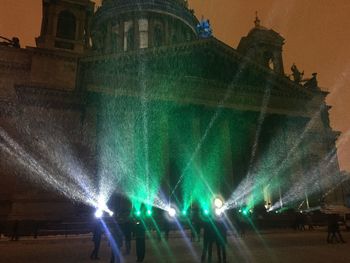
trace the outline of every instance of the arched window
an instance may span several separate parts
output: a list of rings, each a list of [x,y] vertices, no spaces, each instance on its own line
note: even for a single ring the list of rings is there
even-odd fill
[[[144,18],[138,20],[139,26],[139,46],[141,49],[144,48],[148,48],[148,20]]]
[[[58,17],[57,26],[57,31],[56,36],[59,38],[73,40],[75,39],[76,27],[76,19],[74,15],[71,12],[67,11],[61,11]]]
[[[273,54],[269,51],[265,51],[263,55],[263,62],[265,65],[267,67],[272,70],[274,70],[275,66],[275,62],[273,56]]]
[[[135,38],[133,21],[129,20],[131,21],[126,21],[124,24],[124,51],[126,51],[133,50],[134,48]]]
[[[156,25],[154,29],[154,40],[153,42],[155,47],[160,47],[158,46],[164,45],[164,33],[163,29],[161,25]]]

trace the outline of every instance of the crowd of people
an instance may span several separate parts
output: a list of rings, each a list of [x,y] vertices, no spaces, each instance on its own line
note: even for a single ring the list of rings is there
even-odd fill
[[[99,251],[101,243],[102,235],[106,236],[109,242],[111,249],[111,256],[110,263],[120,263],[122,255],[130,255],[131,249],[131,241],[133,237],[135,240],[136,262],[143,262],[146,250],[146,237],[147,231],[155,231],[157,241],[168,240],[170,230],[172,223],[166,219],[158,221],[157,227],[153,226],[154,222],[150,217],[138,215],[140,216],[126,216],[121,218],[109,220],[100,219],[96,219],[94,227],[92,240],[95,245],[90,255],[91,260],[99,260]],[[193,215],[188,221],[191,232],[191,242],[200,242],[202,236],[203,245],[201,258],[201,262],[211,262],[212,258],[212,253],[214,245],[216,245],[218,262],[226,262],[227,227],[224,218],[215,218],[208,216],[202,218]]]
[[[345,226],[347,230],[350,230],[350,225],[346,218],[336,214],[306,213],[294,212],[283,214],[267,213],[263,216],[257,212],[250,215],[246,215],[240,210],[230,214],[230,218],[226,216],[217,216],[201,213],[199,209],[191,211],[190,215],[183,215],[177,218],[166,217],[166,212],[159,210],[154,210],[152,214],[147,214],[145,207],[140,214],[134,214],[129,211],[121,213],[114,217],[96,218],[94,222],[92,242],[95,244],[89,257],[93,260],[98,260],[102,237],[107,236],[111,250],[110,263],[117,263],[122,262],[122,255],[127,256],[131,254],[131,248],[132,240],[134,240],[136,256],[137,262],[143,262],[146,254],[146,238],[152,238],[156,241],[168,241],[170,230],[188,230],[190,233],[190,242],[201,242],[202,247],[201,262],[211,262],[213,257],[213,250],[216,246],[217,262],[226,262],[227,230],[238,236],[244,236],[245,231],[253,223],[255,228],[262,229],[272,227],[270,223],[273,222],[274,228],[280,226],[275,222],[284,222],[284,226],[287,226],[286,222],[290,222],[296,231],[315,230],[315,226],[326,224],[327,228],[326,242],[331,244],[336,243],[346,243],[340,230],[341,225]],[[18,241],[24,230],[24,225],[22,221],[15,220],[7,235],[12,241]],[[37,238],[39,231],[39,223],[33,223],[33,228],[30,232]],[[1,232],[5,228],[0,224],[0,238]]]
[[[90,256],[93,259],[98,259],[99,248],[101,243],[101,238],[103,234],[107,235],[112,252],[110,263],[120,263],[122,255],[130,255],[131,249],[131,240],[135,238],[135,244],[136,258],[137,262],[143,262],[146,250],[146,237],[150,232],[155,231],[157,240],[168,240],[170,230],[172,225],[171,221],[165,219],[161,220],[156,214],[154,217],[140,216],[130,216],[129,212],[129,216],[116,220],[110,220],[108,223],[101,219],[96,220],[93,236],[94,248]],[[227,229],[232,229],[231,221],[227,217],[202,216],[195,212],[181,225],[190,230],[190,240],[193,242],[202,242],[201,262],[212,262],[213,254],[213,248],[216,246],[217,262],[226,262]],[[333,214],[327,215],[328,223],[327,243],[346,243],[340,231],[339,224],[340,220],[339,215]],[[295,230],[302,231],[306,230],[306,225],[308,230],[314,230],[314,225],[311,214],[295,213],[295,219],[293,226]],[[238,236],[243,236],[247,226],[243,219],[237,216],[234,221],[234,228]],[[156,220],[158,226],[154,226]]]
[[[328,214],[327,217],[327,237],[326,239],[327,243],[346,243],[340,231],[340,223],[346,224],[345,225],[347,229],[346,221],[345,221],[337,214]],[[293,227],[295,230],[304,231],[306,230],[305,224],[306,226],[307,224],[308,230],[314,230],[314,226],[313,224],[312,217],[309,212],[305,214],[299,213],[297,213],[295,219]]]
[[[204,261],[212,262],[212,252],[213,244],[216,244],[218,262],[226,262],[226,255],[227,233],[227,228],[224,223],[225,221],[221,219],[215,220],[208,220],[204,222],[203,227],[203,246],[201,258],[201,262],[206,262]]]

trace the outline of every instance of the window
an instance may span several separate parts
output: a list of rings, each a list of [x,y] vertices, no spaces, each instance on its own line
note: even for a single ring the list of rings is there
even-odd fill
[[[148,20],[146,19],[139,19],[138,24],[139,24],[139,28],[140,40],[139,46],[141,49],[144,48],[148,48]]]
[[[58,17],[57,27],[57,31],[56,36],[59,38],[73,40],[75,39],[76,29],[76,19],[74,15],[71,12],[67,11],[61,11]]]
[[[273,55],[270,51],[266,51],[263,53],[263,57],[265,66],[272,70],[274,70],[275,66],[275,63]]]
[[[129,20],[124,23],[124,51],[132,50],[134,47],[135,38],[134,37],[134,32],[133,21]]]
[[[270,58],[268,63],[270,64],[268,65],[271,70],[274,70],[275,65],[274,64],[274,60],[271,58]]]
[[[119,31],[119,25],[120,24],[116,23],[112,26],[112,36],[111,40],[112,50],[114,51],[118,51],[119,47],[118,46],[120,41],[119,36],[120,38]]]

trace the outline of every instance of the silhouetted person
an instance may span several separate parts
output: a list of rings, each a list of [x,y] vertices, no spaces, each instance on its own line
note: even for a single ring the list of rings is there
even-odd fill
[[[327,243],[331,243],[335,237],[335,231],[334,216],[335,215],[331,214],[329,216],[328,214],[327,221],[328,221],[327,224]]]
[[[191,231],[190,235],[191,233],[190,238],[191,242],[197,242],[198,240],[198,238],[196,232],[195,226],[191,221],[190,226],[190,231]]]
[[[226,253],[227,235],[227,231],[223,220],[222,218],[216,221],[216,229],[215,234],[216,232],[215,240],[217,248],[217,250],[218,262],[221,263],[221,262],[226,263]]]
[[[116,223],[114,223],[110,231],[111,231],[111,239],[110,241],[112,250],[111,254],[111,258],[110,263],[120,263],[122,260],[121,250],[123,242],[123,234],[121,230],[120,225]]]
[[[129,255],[130,253],[131,248],[132,230],[132,223],[130,217],[127,217],[123,225],[122,231],[123,231],[125,242],[125,251],[126,255]]]
[[[94,227],[93,231],[93,235],[92,240],[94,244],[94,248],[90,256],[91,259],[99,259],[98,255],[100,247],[101,240],[103,232],[102,224],[101,223],[99,219],[97,219],[97,220]]]
[[[201,262],[205,262],[208,255],[208,261],[206,262],[211,262],[212,256],[212,248],[213,244],[215,241],[215,234],[212,223],[211,223],[209,219],[203,222],[203,246],[201,258]]]
[[[193,210],[192,216],[191,235],[191,241],[195,241],[200,242],[200,238],[201,224],[199,216],[198,210]]]
[[[145,242],[146,234],[146,230],[144,224],[141,220],[137,220],[135,223],[134,229],[134,233],[136,245],[136,250],[137,262],[143,262],[145,255],[146,244]]]
[[[308,213],[306,216],[306,222],[308,226],[308,230],[314,230],[312,217],[311,214]]]
[[[238,235],[241,237],[244,237],[246,232],[246,225],[243,217],[239,214],[235,216],[235,218]]]
[[[292,228],[295,230],[299,230],[299,216],[297,212],[295,212],[293,213],[294,217],[294,222],[293,220]]]
[[[40,222],[36,221],[34,221],[34,228],[33,235],[34,239],[37,239],[38,234],[40,226]]]
[[[346,243],[342,236],[340,232],[338,221],[339,218],[337,214],[330,214],[328,217],[328,228],[327,243],[333,243],[333,242],[335,238],[336,242],[339,242]],[[338,238],[339,236],[339,240]]]
[[[201,262],[205,262],[208,250],[208,238],[209,240],[208,235],[209,235],[208,228],[208,222],[203,222],[203,245],[201,258]]]
[[[301,230],[299,231],[305,230],[305,220],[303,216],[304,215],[299,212],[295,213],[295,223],[294,223],[296,231],[297,230]]]
[[[154,229],[156,234],[157,240],[159,243],[162,239],[162,231],[164,231],[164,222],[165,224],[164,216],[160,215],[160,212],[161,211],[157,210],[154,212],[156,213],[155,217],[157,222],[158,222],[158,228],[156,225]]]
[[[299,230],[301,231],[305,231],[305,223],[306,219],[304,214],[303,213],[299,213]]]
[[[17,220],[15,220],[13,226],[12,230],[11,241],[18,241],[19,239],[19,221]]]
[[[163,225],[164,237],[167,242],[169,238],[170,226],[170,222],[168,220],[164,220]]]

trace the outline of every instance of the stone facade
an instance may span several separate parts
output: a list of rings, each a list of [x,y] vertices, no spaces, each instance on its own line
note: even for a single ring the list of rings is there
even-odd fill
[[[144,115],[145,105],[151,120],[160,120],[149,125],[150,136],[162,139],[162,143],[151,145],[153,151],[162,151],[162,161],[156,159],[149,163],[163,175],[162,184],[165,192],[171,192],[181,177],[179,158],[185,146],[194,153],[199,142],[204,143],[193,162],[199,167],[210,169],[208,156],[213,155],[214,149],[205,140],[216,141],[223,153],[214,161],[217,168],[212,171],[215,175],[213,182],[227,199],[247,176],[256,172],[263,173],[266,181],[260,190],[266,205],[278,201],[294,182],[309,180],[320,184],[316,194],[305,192],[308,207],[315,205],[325,198],[327,202],[344,203],[344,197],[341,191],[333,191],[325,197],[324,185],[332,185],[331,178],[338,178],[340,173],[336,155],[335,142],[340,133],[332,131],[329,124],[328,107],[325,102],[327,94],[319,89],[308,89],[285,76],[282,58],[283,39],[276,31],[268,30],[257,24],[241,42],[236,50],[214,38],[198,39],[196,31],[197,20],[187,6],[186,1],[159,0],[155,1],[103,1],[103,5],[93,14],[93,3],[87,0],[69,0],[45,1],[43,3],[43,18],[41,34],[37,39],[37,47],[22,49],[0,46],[0,118],[3,130],[22,145],[39,144],[41,139],[57,133],[60,144],[70,145],[75,154],[91,174],[97,173],[99,166],[98,157],[104,153],[103,147],[109,138],[103,135],[111,123],[118,128],[130,167],[137,169],[138,130],[142,125],[139,116]],[[40,181],[28,175],[32,172],[14,165],[10,158],[19,158],[13,154],[0,159],[2,186],[0,197],[3,204],[0,216],[12,218],[56,218],[62,216],[64,203],[73,214],[72,205],[50,192],[42,190]],[[186,198],[180,189],[174,189],[179,197]],[[279,191],[269,191],[275,184],[279,184]],[[0,143],[9,146],[2,137]],[[183,139],[181,144],[177,138],[181,135]]]

